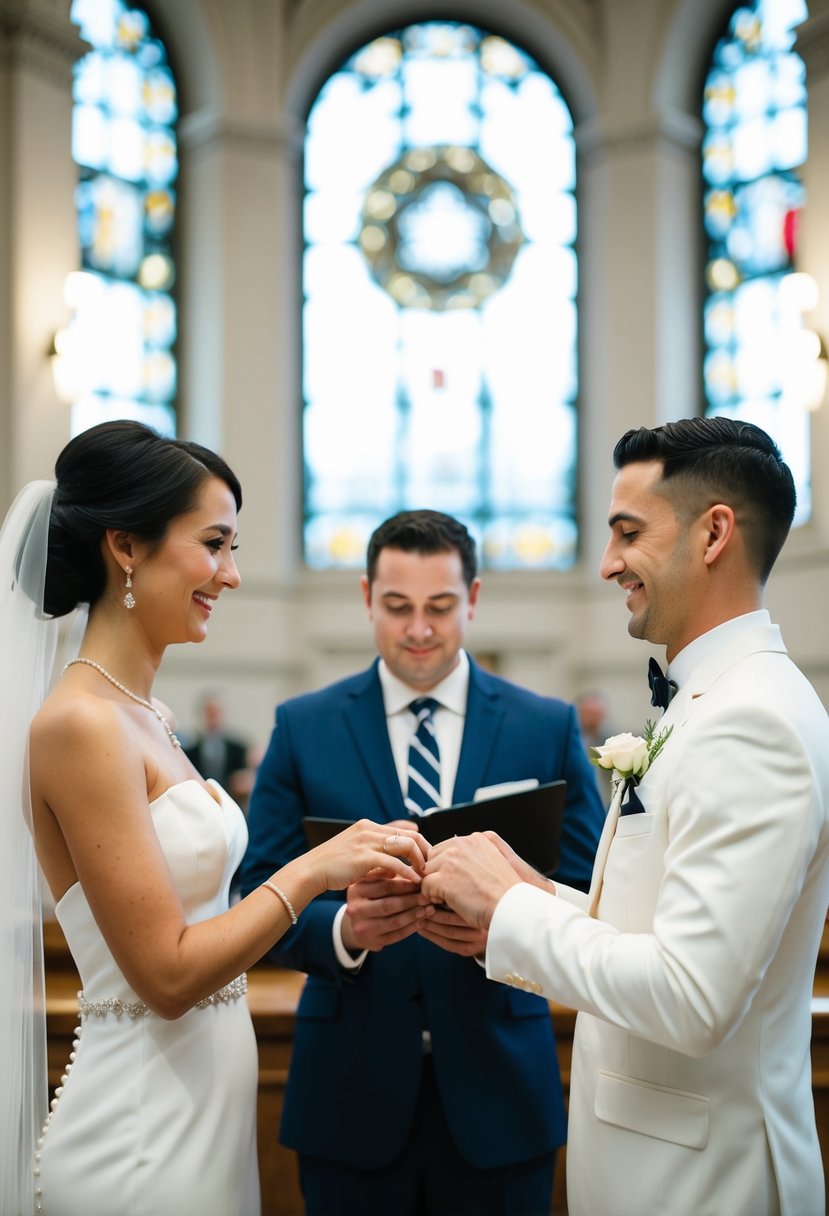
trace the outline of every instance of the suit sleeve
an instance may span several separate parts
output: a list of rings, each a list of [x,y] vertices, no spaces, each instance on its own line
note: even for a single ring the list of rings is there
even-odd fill
[[[563,767],[561,775],[567,782],[567,796],[559,848],[559,865],[550,877],[580,891],[587,892],[590,885],[595,854],[605,817],[605,813],[595,776],[580,733],[575,708],[568,705],[563,745]]]
[[[308,813],[292,742],[294,724],[286,707],[277,710],[275,727],[266,753],[259,768],[248,812],[249,845],[242,865],[241,880],[244,896],[290,861],[308,850],[303,823],[304,814]],[[345,978],[334,951],[332,926],[338,908],[343,901],[341,893],[327,893],[312,901],[302,913],[297,924],[282,937],[268,954],[268,958],[277,965],[314,974],[324,974],[341,982]]]
[[[813,789],[814,774],[802,742],[783,718],[757,703],[707,714],[692,741],[675,755],[667,747],[659,763],[672,764],[666,790],[670,830],[651,932],[625,932],[587,915],[573,903],[524,884],[511,888],[499,903],[490,926],[486,970],[493,980],[515,971],[540,983],[545,995],[592,1014],[645,1039],[695,1057],[712,1052],[740,1022],[776,953],[795,903],[803,889],[817,844],[819,825]]]

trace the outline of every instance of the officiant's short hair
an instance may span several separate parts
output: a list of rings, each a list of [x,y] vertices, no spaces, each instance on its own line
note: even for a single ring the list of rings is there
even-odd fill
[[[380,524],[369,539],[366,566],[369,585],[373,582],[380,553],[385,547],[427,555],[456,551],[460,556],[465,584],[469,587],[475,579],[477,570],[476,543],[463,523],[448,514],[428,509],[418,509],[399,512]]]

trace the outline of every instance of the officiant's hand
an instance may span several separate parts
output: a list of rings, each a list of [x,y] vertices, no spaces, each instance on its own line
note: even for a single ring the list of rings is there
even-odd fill
[[[379,874],[354,883],[347,889],[347,908],[341,924],[342,944],[354,954],[364,950],[378,951],[415,933],[420,925],[434,914],[431,907],[420,902],[420,883],[400,877]]]
[[[508,889],[522,880],[496,843],[495,833],[475,833],[465,836],[452,838],[430,848],[421,885],[422,896],[436,903],[445,903],[466,922],[483,930],[487,930],[498,901]]]

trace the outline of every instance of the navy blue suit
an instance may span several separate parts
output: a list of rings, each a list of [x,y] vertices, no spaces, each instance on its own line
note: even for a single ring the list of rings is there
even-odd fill
[[[434,1069],[443,1109],[457,1147],[470,1164],[479,1168],[506,1166],[548,1153],[565,1140],[566,1126],[557,1059],[547,1000],[488,980],[478,962],[444,951],[416,934],[368,956],[358,974],[350,974],[337,963],[331,925],[344,895],[331,893],[314,901],[270,954],[275,963],[310,974],[300,1002],[281,1130],[282,1143],[302,1153],[369,1170],[389,1164],[403,1148],[413,1118],[421,1077],[423,1029],[431,1032]],[[307,848],[303,827],[304,815],[390,820],[406,818],[387,728],[377,662],[369,670],[279,706],[269,748],[261,765],[249,809],[250,846],[243,867],[243,890],[248,891]],[[604,813],[571,705],[536,695],[485,672],[470,660],[468,703],[453,802],[470,801],[478,787],[523,779],[568,780],[568,795],[557,876],[587,890]]]

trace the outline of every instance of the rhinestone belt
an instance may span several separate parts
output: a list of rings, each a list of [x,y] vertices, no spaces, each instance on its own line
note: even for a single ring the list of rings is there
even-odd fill
[[[125,1014],[132,1019],[145,1016],[151,1012],[148,1006],[141,1000],[130,1002],[115,998],[94,1002],[88,1001],[82,990],[78,994],[79,1013],[82,1018],[92,1016],[100,1018],[112,1013],[119,1017]],[[229,1003],[238,999],[246,994],[248,990],[247,974],[243,974],[213,994],[195,1003],[195,1008],[202,1009],[210,1006]]]

